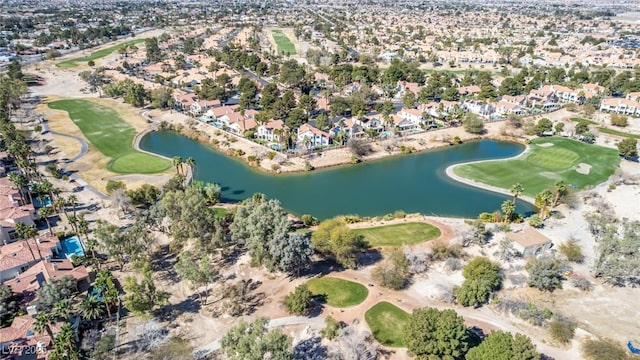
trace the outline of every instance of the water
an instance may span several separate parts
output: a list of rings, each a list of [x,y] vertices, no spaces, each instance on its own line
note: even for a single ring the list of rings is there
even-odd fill
[[[193,157],[196,162],[196,179],[221,184],[223,201],[232,202],[241,201],[256,192],[262,192],[270,198],[279,199],[285,209],[299,215],[308,213],[323,220],[341,214],[358,214],[362,216],[373,216],[387,214],[399,209],[409,213],[416,212],[446,216],[475,217],[481,212],[498,210],[502,202],[510,197],[458,183],[446,176],[445,169],[452,164],[476,160],[512,157],[523,151],[524,147],[518,144],[488,140],[473,142],[440,150],[405,156],[396,157],[354,165],[296,174],[273,175],[254,170],[241,161],[218,152],[201,143],[176,133],[175,132],[150,132],[142,138],[140,145],[142,149],[170,157],[176,156]],[[531,211],[531,207],[519,201],[518,211],[523,212]]]
[[[84,254],[80,241],[77,237],[78,236],[74,236],[60,241],[61,255],[64,255],[64,257],[69,258],[73,255],[79,256],[83,256]]]

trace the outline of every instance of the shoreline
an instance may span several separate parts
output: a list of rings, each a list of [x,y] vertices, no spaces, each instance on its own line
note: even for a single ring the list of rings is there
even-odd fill
[[[503,161],[516,159],[523,156],[529,152],[531,148],[529,145],[525,145],[526,147],[524,151],[517,155],[512,157],[500,159],[492,159],[472,161],[450,165],[445,170],[446,175],[453,180],[466,185],[501,194],[513,196],[513,195],[509,190],[494,186],[479,182],[474,180],[461,177],[455,174],[454,169],[459,166],[492,161]],[[522,200],[530,204],[535,207],[535,198],[522,194],[518,196],[518,200]]]

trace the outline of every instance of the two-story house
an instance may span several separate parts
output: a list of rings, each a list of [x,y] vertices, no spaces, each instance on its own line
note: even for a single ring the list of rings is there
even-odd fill
[[[298,130],[296,143],[298,148],[303,149],[313,149],[324,146],[328,146],[330,142],[330,137],[328,133],[314,127],[307,123],[301,125]]]
[[[278,142],[282,139],[283,133],[285,130],[286,126],[282,120],[275,120],[271,119],[267,123],[259,125],[256,132],[255,137],[259,139],[274,142]]]

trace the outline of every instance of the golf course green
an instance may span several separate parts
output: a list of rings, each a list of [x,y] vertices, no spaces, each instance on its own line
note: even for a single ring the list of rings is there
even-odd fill
[[[291,40],[290,40],[286,34],[284,34],[282,30],[278,29],[272,29],[272,35],[278,47],[278,54],[291,55],[295,55],[296,53],[295,47]]]
[[[620,158],[617,150],[603,147],[561,137],[545,137],[532,140],[526,153],[511,159],[486,161],[458,165],[453,168],[453,173],[458,176],[485,184],[509,190],[514,184],[519,183],[523,186],[525,195],[534,196],[541,191],[548,188],[559,181],[563,181],[572,188],[581,189],[587,186],[594,186],[607,180],[614,172],[620,162]]]
[[[368,289],[363,285],[355,282],[331,277],[320,277],[309,280],[307,283],[309,289],[314,296],[322,296],[327,304],[334,307],[343,308],[353,306],[359,304],[365,300],[368,294]]]
[[[395,247],[406,245],[413,245],[437,238],[441,233],[438,228],[430,224],[418,222],[411,222],[407,223],[381,226],[363,229],[355,229],[354,232],[364,237],[370,247],[386,246]]]
[[[409,320],[410,314],[388,302],[379,302],[368,310],[365,314],[365,320],[371,331],[375,339],[383,345],[394,347],[404,347],[403,330],[405,325]]]
[[[123,120],[115,110],[86,100],[60,100],[47,104],[52,109],[67,111],[71,119],[80,129],[89,142],[99,150],[102,154],[112,159],[107,166],[108,171],[124,174],[134,173],[147,174],[163,172],[171,167],[171,162],[160,157],[133,150],[132,145],[135,134],[135,129]]]
[[[146,40],[143,38],[141,39],[137,39],[131,40],[109,47],[96,51],[87,56],[79,57],[66,60],[60,62],[56,64],[57,67],[64,68],[74,67],[92,60],[96,60],[104,57],[123,47],[133,45],[144,42]]]

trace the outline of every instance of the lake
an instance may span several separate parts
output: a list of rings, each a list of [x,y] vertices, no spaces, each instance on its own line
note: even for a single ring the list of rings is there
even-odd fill
[[[452,164],[485,159],[495,159],[515,156],[524,150],[524,146],[514,143],[489,140],[476,141],[424,153],[393,157],[359,164],[293,174],[267,174],[251,168],[242,161],[219,152],[206,145],[169,130],[148,133],[139,141],[142,149],[169,157],[180,156],[184,159],[192,156],[196,162],[195,178],[202,181],[218,183],[222,188],[222,199],[226,202],[239,202],[257,192],[265,193],[268,198],[278,198],[285,209],[298,215],[309,213],[321,220],[343,214],[357,214],[363,216],[383,215],[400,209],[408,213],[418,212],[429,215],[434,215],[475,218],[481,212],[492,212],[499,209],[502,202],[510,197],[458,183],[445,175],[445,168]],[[532,207],[519,201],[518,212],[530,212]]]

